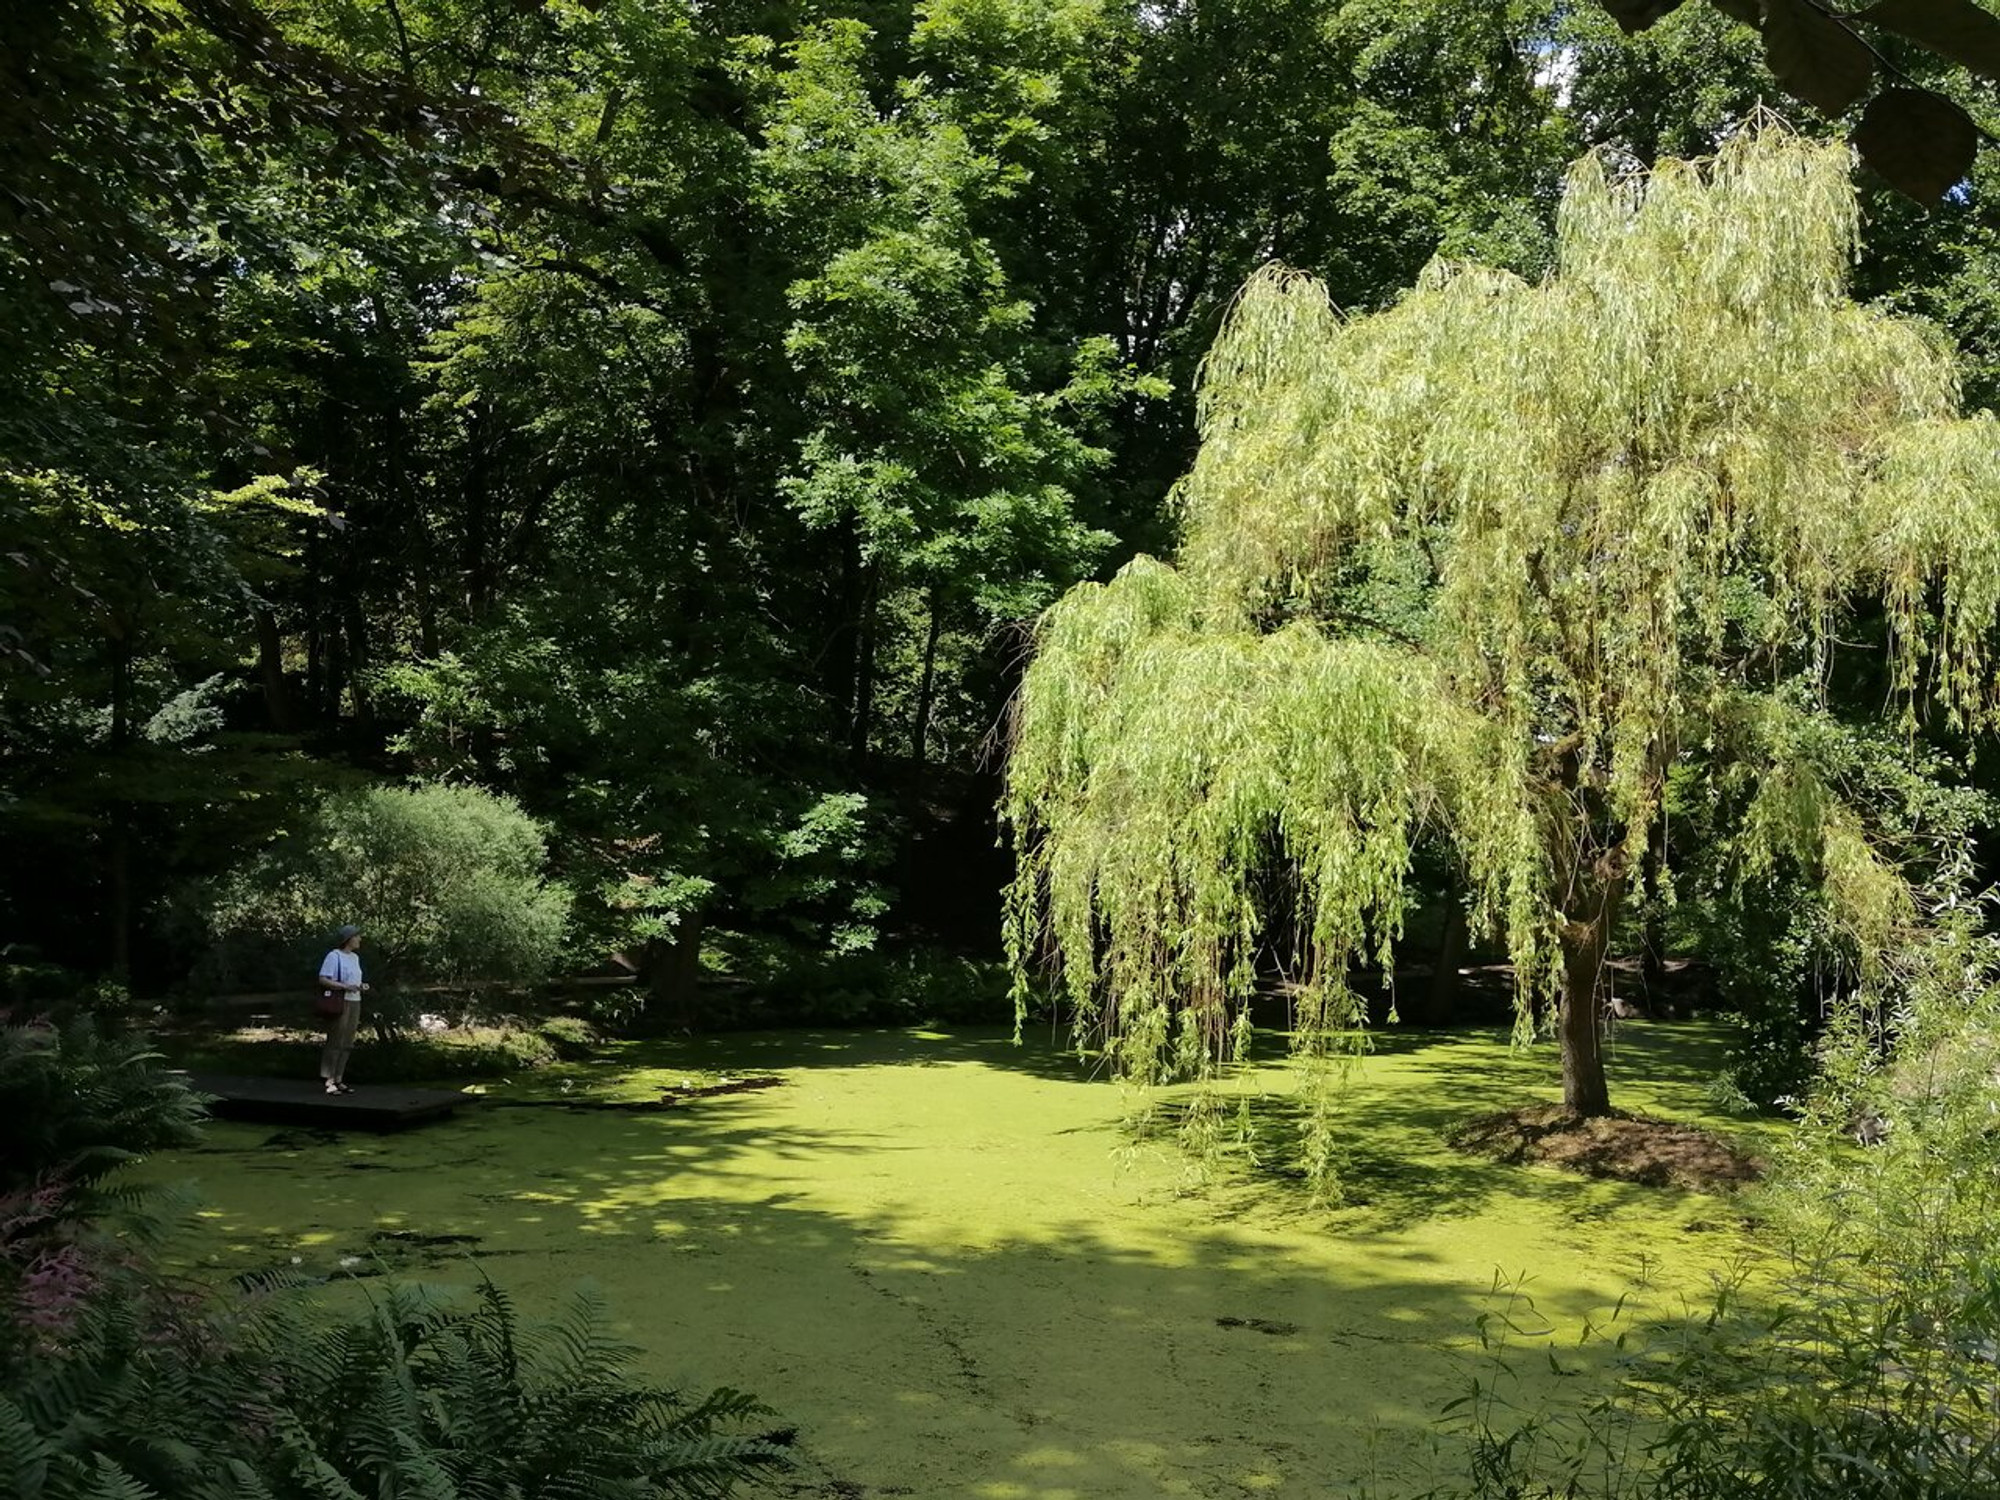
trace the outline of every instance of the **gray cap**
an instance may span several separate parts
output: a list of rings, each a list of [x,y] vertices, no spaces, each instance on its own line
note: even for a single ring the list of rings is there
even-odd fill
[[[338,942],[344,944],[361,934],[361,929],[354,925],[341,926],[336,935]]]

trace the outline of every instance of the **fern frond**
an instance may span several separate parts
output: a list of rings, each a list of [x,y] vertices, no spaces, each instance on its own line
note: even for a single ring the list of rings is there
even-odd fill
[[[34,1496],[42,1493],[56,1451],[23,1410],[4,1394],[0,1394],[0,1489],[9,1495]]]
[[[110,1458],[100,1454],[95,1457],[87,1484],[78,1494],[77,1500],[161,1500],[159,1493],[132,1476]]]

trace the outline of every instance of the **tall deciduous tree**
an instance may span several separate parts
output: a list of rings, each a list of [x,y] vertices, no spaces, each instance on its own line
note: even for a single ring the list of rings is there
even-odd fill
[[[1390,955],[1415,839],[1434,830],[1460,852],[1479,918],[1505,928],[1524,1022],[1546,998],[1561,1037],[1564,1102],[1581,1116],[1610,1109],[1596,996],[1618,907],[1657,820],[1669,768],[1724,737],[1753,765],[1757,790],[1734,834],[1753,860],[1781,850],[1816,873],[1862,949],[1878,948],[1913,911],[1900,873],[1872,847],[1862,820],[1801,755],[1777,678],[1824,664],[1846,610],[1866,600],[1887,608],[1901,683],[1959,715],[1982,712],[1990,686],[1987,630],[2000,606],[2000,424],[1961,418],[1953,356],[1927,328],[1851,302],[1845,287],[1858,221],[1845,151],[1768,130],[1743,133],[1708,164],[1662,162],[1648,178],[1614,178],[1593,158],[1573,169],[1558,223],[1558,270],[1541,286],[1472,266],[1435,266],[1395,310],[1344,323],[1312,280],[1274,269],[1253,278],[1205,366],[1201,452],[1182,489],[1185,530],[1178,568],[1140,559],[1109,585],[1077,589],[1047,616],[1019,699],[1007,813],[1022,846],[1010,934],[1018,963],[1052,945],[1083,1025],[1101,1029],[1124,1067],[1145,1077],[1211,1075],[1241,1047],[1265,882],[1281,870],[1304,915],[1297,1046],[1316,1057],[1363,1019],[1347,978],[1356,957]],[[1325,1167],[1325,1115],[1307,1142]]]
[[[910,729],[911,761],[921,763],[936,689],[938,637],[950,617],[1018,618],[1046,604],[1063,585],[1085,575],[1112,538],[1077,521],[1071,485],[1107,457],[1079,433],[1082,423],[1119,392],[1116,360],[1105,341],[1084,342],[1074,355],[1074,377],[1059,391],[1038,390],[1027,362],[1034,308],[1011,294],[994,248],[970,223],[977,206],[1007,189],[998,163],[980,154],[917,80],[904,81],[896,110],[882,113],[866,90],[866,29],[850,22],[813,33],[792,48],[792,67],[779,76],[759,163],[777,224],[807,271],[788,291],[794,318],[784,339],[812,422],[782,488],[809,526],[840,538],[843,632],[839,639],[852,749],[863,760],[876,715],[882,610],[900,591],[918,595],[927,622]]]

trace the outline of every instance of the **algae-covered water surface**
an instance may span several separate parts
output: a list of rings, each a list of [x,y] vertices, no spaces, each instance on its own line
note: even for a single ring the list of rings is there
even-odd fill
[[[1527,1277],[1537,1316],[1562,1341],[1646,1276],[1659,1296],[1694,1292],[1746,1250],[1727,1201],[1474,1161],[1445,1149],[1441,1133],[1463,1116],[1550,1092],[1553,1055],[1518,1055],[1489,1033],[1387,1034],[1352,1085],[1352,1202],[1316,1209],[1283,1179],[1241,1172],[1193,1186],[1176,1151],[1131,1144],[1120,1094],[1045,1039],[1016,1048],[998,1031],[760,1034],[623,1048],[593,1066],[608,1096],[627,1098],[726,1072],[778,1076],[780,1086],[698,1099],[661,1113],[503,1107],[509,1086],[455,1120],[398,1136],[323,1135],[217,1124],[202,1148],[160,1160],[151,1174],[193,1184],[204,1206],[182,1253],[216,1279],[294,1264],[311,1273],[392,1268],[444,1280],[491,1274],[529,1310],[552,1308],[581,1282],[599,1286],[650,1375],[755,1391],[800,1431],[800,1494],[1099,1500],[1103,1497],[1336,1494],[1417,1475],[1438,1406],[1463,1391],[1495,1280]],[[1626,1033],[1613,1081],[1626,1106],[1693,1117],[1714,1064],[1712,1036],[1687,1026]],[[1291,1086],[1276,1066],[1244,1081],[1275,1096]]]

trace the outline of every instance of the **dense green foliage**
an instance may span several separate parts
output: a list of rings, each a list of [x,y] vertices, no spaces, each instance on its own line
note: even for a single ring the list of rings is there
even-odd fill
[[[377,987],[599,972],[576,1015],[377,1051],[375,1077],[528,1067],[603,1047],[647,1005],[667,1025],[933,1022],[988,1006],[1012,856],[1015,965],[1059,957],[1084,1042],[1147,1082],[1227,1072],[1281,980],[1309,1066],[1303,1108],[1241,1101],[1247,1151],[1281,1139],[1323,1183],[1342,1154],[1334,1068],[1422,915],[1449,989],[1466,946],[1512,965],[1522,1019],[1562,1030],[1568,1102],[1605,1110],[1598,979],[1617,953],[1695,955],[1741,1026],[1732,1088],[1804,1120],[1770,1213],[1798,1244],[1788,1308],[1755,1294],[1658,1336],[1612,1396],[1517,1432],[1478,1407],[1474,1492],[1713,1496],[1989,1493],[1995,1328],[1994,975],[1965,896],[1990,878],[1991,757],[1965,754],[1991,724],[2000,435],[2000,315],[1993,100],[1972,85],[2000,25],[1960,0],[1889,0],[1847,17],[1817,0],[909,0],[39,0],[0,7],[0,1001],[8,1019],[242,986],[298,993],[336,925],[360,922]],[[166,1276],[116,1166],[190,1137],[196,1104],[136,1042],[43,1022],[0,1028],[0,1486],[31,1496],[716,1495],[785,1459],[752,1403],[637,1382],[592,1303],[539,1327],[493,1287],[455,1302],[388,1287],[352,1317],[271,1286],[213,1296]],[[805,1265],[882,1219],[872,1133],[695,1131],[646,1156],[562,1113],[604,1159],[535,1200],[547,1243],[630,1213],[664,1253],[663,1198],[708,1192],[744,1265]],[[982,1122],[944,1182],[996,1257],[1043,1160],[1006,1176]],[[849,1172],[840,1212],[815,1225],[752,1176],[694,1171],[728,1151]],[[1403,1124],[1416,1173],[1375,1175],[1390,1195],[1515,1191],[1500,1167],[1455,1173],[1423,1108]],[[904,1315],[980,1380],[924,1294],[850,1256],[869,1321]],[[1216,1282],[1165,1281],[1115,1252],[1093,1282],[1113,1305],[1205,1306]],[[965,1074],[899,1098],[925,1128],[1014,1098]],[[754,1288],[764,1330],[820,1312],[824,1283]],[[992,823],[1008,704],[1017,708],[1007,850]],[[1776,86],[1808,101],[1785,137],[1759,124]],[[1221,1093],[1196,1091],[1190,1129],[1220,1137]],[[1538,1201],[1521,1240],[1568,1234]],[[760,1224],[798,1260],[758,1262]],[[380,1208],[343,1187],[334,1216]]]
[[[1739,825],[1760,791],[1754,765],[1724,742],[1690,757],[1677,769],[1667,792],[1665,815],[1682,867],[1655,880],[1661,899],[1679,903],[1695,917],[1693,940],[1711,968],[1717,1001],[1740,1023],[1740,1038],[1730,1058],[1729,1085],[1751,1104],[1796,1106],[1806,1098],[1816,1063],[1813,1046],[1826,1002],[1866,982],[1887,1007],[1901,1000],[1898,975],[1867,968],[1868,954],[1825,895],[1816,871],[1797,849],[1766,849],[1753,858],[1726,831]],[[1791,750],[1844,805],[1856,809],[1875,846],[1903,872],[1922,911],[1948,910],[1976,888],[1978,832],[1994,820],[1990,796],[1967,784],[1963,769],[1899,731],[1802,714],[1790,724]]]
[[[436,785],[408,789],[380,787],[330,796],[301,830],[281,838],[197,901],[211,928],[218,982],[249,988],[294,986],[303,990],[338,927],[352,923],[391,957],[391,967],[369,966],[374,981],[538,980],[548,972],[562,947],[569,894],[545,879],[545,832],[513,804],[475,787]]]
[[[554,876],[575,897],[565,962],[626,952],[683,1005],[705,932],[749,928],[826,951],[866,948],[880,931],[988,945],[1003,871],[987,858],[991,734],[1016,670],[1019,620],[1169,534],[1166,492],[1194,455],[1193,373],[1244,278],[1273,256],[1319,277],[1343,307],[1386,304],[1439,252],[1535,275],[1550,263],[1563,164],[1594,143],[1648,159],[1708,150],[1768,88],[1753,35],[1693,5],[1633,39],[1595,8],[1456,0],[1238,0],[1198,9],[967,0],[845,10],[512,0],[58,0],[0,21],[0,383],[0,935],[70,969],[158,992],[203,956],[185,898],[256,856],[331,788],[416,777],[487,785],[547,825]],[[1973,349],[1972,389],[1986,391],[1994,313],[1982,179],[1928,219],[1884,205],[1866,235],[1862,285],[1945,319]]]

